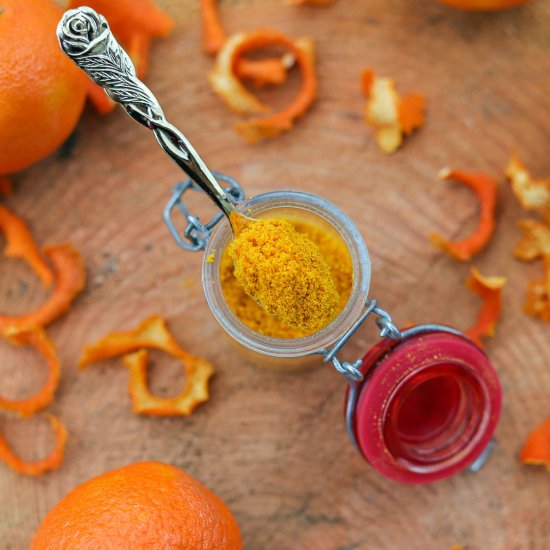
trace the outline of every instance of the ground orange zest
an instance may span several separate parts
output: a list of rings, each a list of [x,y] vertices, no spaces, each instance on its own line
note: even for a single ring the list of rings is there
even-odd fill
[[[534,220],[521,220],[517,223],[523,232],[523,236],[517,244],[514,250],[514,255],[518,258],[525,261],[530,261],[535,259],[542,258],[545,272],[544,278],[532,281],[529,284],[526,299],[524,303],[524,311],[529,315],[547,322],[550,322],[550,225],[540,221]]]
[[[91,363],[123,355],[124,364],[130,368],[129,392],[132,398],[134,411],[144,414],[157,415],[188,415],[201,403],[208,400],[208,382],[213,373],[213,366],[204,359],[192,355],[182,348],[169,332],[164,319],[159,316],[152,316],[141,323],[136,329],[125,332],[112,333],[93,345],[86,346],[78,366],[82,369]],[[169,398],[156,397],[150,393],[147,387],[147,355],[145,348],[161,350],[181,360],[185,373],[185,385],[180,395]]]
[[[11,195],[13,191],[13,187],[12,182],[9,178],[4,176],[0,176],[0,195],[4,195],[6,196]]]
[[[4,232],[7,241],[5,251],[5,256],[13,258],[19,258],[27,262],[45,286],[50,286],[54,276],[51,270],[35,242],[28,226],[21,218],[12,212],[6,207],[0,204],[0,230]]]
[[[522,206],[527,210],[543,212],[550,217],[550,179],[534,180],[527,169],[519,159],[517,155],[513,154],[506,169],[506,176],[509,180],[514,194]]]
[[[0,434],[0,460],[7,464],[12,469],[21,474],[32,476],[39,475],[47,471],[59,468],[63,461],[65,444],[67,439],[67,433],[66,429],[59,421],[56,417],[48,413],[44,413],[45,418],[49,421],[56,436],[56,440],[54,448],[48,457],[37,461],[27,461],[22,459],[13,452],[3,437]]]
[[[547,418],[543,423],[530,433],[520,453],[520,460],[523,464],[544,465],[550,472],[550,418]]]
[[[483,277],[475,267],[471,268],[471,277],[467,280],[466,286],[482,298],[482,305],[475,324],[465,332],[478,346],[483,347],[482,336],[494,336],[496,323],[501,315],[501,299],[502,289],[508,280],[504,277]]]
[[[376,140],[381,150],[387,153],[393,153],[400,147],[403,141],[403,136],[410,134],[416,129],[420,128],[424,123],[425,97],[420,94],[409,94],[401,98],[396,91],[394,79],[377,77],[372,69],[365,69],[361,76],[361,87],[364,94],[368,99],[365,108],[364,116],[366,123],[374,127],[376,131]]]
[[[49,375],[46,382],[39,392],[29,397],[22,399],[8,399],[0,396],[0,408],[17,412],[23,416],[30,416],[45,407],[53,401],[55,393],[59,383],[60,375],[60,364],[53,344],[42,329],[37,329],[32,331],[15,335],[10,340],[17,344],[34,347],[37,351],[43,355],[46,360],[49,370]]]
[[[441,235],[434,233],[430,235],[430,242],[457,260],[467,261],[480,252],[487,246],[493,234],[495,226],[495,213],[498,189],[498,185],[495,180],[481,173],[472,173],[456,170],[451,170],[446,168],[440,172],[439,177],[444,180],[456,180],[466,185],[478,195],[481,211],[479,224],[473,233],[466,239],[459,241],[450,241]]]
[[[45,247],[45,253],[52,263],[56,274],[54,291],[44,304],[34,311],[20,316],[12,316],[0,315],[0,333],[9,336],[32,330],[39,327],[44,327],[56,319],[67,310],[76,296],[85,287],[85,269],[80,254],[69,244]]]

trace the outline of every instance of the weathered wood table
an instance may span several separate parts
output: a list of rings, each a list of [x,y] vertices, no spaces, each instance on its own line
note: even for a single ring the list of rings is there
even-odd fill
[[[487,349],[500,373],[506,398],[495,451],[478,475],[465,473],[431,486],[401,486],[380,476],[365,463],[347,440],[342,415],[345,381],[329,366],[294,374],[275,373],[244,362],[221,333],[204,300],[200,283],[201,256],[178,250],[161,221],[161,211],[180,173],[165,157],[152,137],[120,111],[103,119],[88,109],[79,126],[77,142],[68,159],[55,155],[17,176],[17,192],[5,202],[28,220],[41,244],[71,241],[84,255],[90,281],[70,313],[49,328],[62,360],[62,382],[51,410],[65,422],[70,433],[63,468],[32,480],[0,467],[0,547],[23,549],[46,511],[74,486],[92,476],[133,461],[151,459],[171,462],[202,480],[229,504],[241,525],[246,549],[445,549],[459,543],[473,550],[550,548],[550,477],[544,469],[519,465],[518,452],[527,433],[550,413],[550,326],[526,317],[521,310],[527,281],[542,274],[542,263],[521,264],[510,254],[519,234],[515,222],[524,215],[502,177],[510,152],[516,148],[536,175],[550,175],[548,144],[550,137],[550,4],[542,0],[512,11],[488,15],[460,13],[428,0],[338,0],[331,8],[291,7],[278,0],[222,1],[223,20],[232,32],[271,25],[294,36],[313,36],[318,46],[320,99],[293,131],[277,139],[249,146],[231,128],[236,119],[212,92],[205,76],[213,61],[201,53],[198,2],[169,0],[159,2],[178,22],[173,36],[155,43],[148,81],[171,121],[184,131],[212,168],[234,176],[252,194],[288,187],[313,192],[331,199],[354,219],[368,243],[373,263],[372,293],[399,323],[434,321],[467,328],[477,313],[478,299],[463,287],[470,266],[449,259],[430,246],[426,236],[433,230],[449,236],[465,235],[477,223],[477,199],[458,184],[439,182],[437,172],[444,166],[483,171],[502,179],[497,233],[489,249],[474,261],[484,273],[508,276],[503,319]],[[126,390],[127,372],[117,360],[77,371],[76,364],[83,346],[116,329],[129,328],[153,312],[166,316],[176,337],[193,353],[207,357],[217,368],[209,401],[188,418],[156,419],[133,415]],[[380,152],[362,118],[364,101],[359,88],[359,73],[367,66],[396,79],[401,92],[418,91],[427,94],[428,124],[391,157]],[[0,392],[13,397],[40,387],[45,369],[33,354],[0,341]],[[29,271],[17,262],[2,260],[0,275],[2,310],[21,313],[40,303],[46,294]],[[53,437],[40,415],[25,422],[1,412],[0,428],[16,450],[29,459],[45,455]],[[181,370],[159,352],[152,369],[153,389],[164,396],[179,391]],[[348,360],[358,358],[377,338],[374,324],[368,323],[345,349]],[[278,102],[288,92],[273,90],[265,97]]]

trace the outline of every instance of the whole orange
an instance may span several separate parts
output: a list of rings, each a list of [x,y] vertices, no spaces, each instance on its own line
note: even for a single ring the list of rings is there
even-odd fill
[[[86,77],[61,51],[56,38],[56,28],[62,14],[61,9],[51,0],[0,0],[0,176],[18,171],[43,158],[60,146],[73,130],[81,114],[86,96]]]
[[[177,468],[167,464],[156,462],[140,462],[107,472],[78,486],[58,503],[46,516],[36,532],[30,546],[30,550],[58,550],[64,548],[75,550],[92,549],[127,550],[152,549],[220,550],[243,549],[238,525],[225,504],[215,495],[195,479]]]
[[[530,0],[438,0],[441,2],[450,6],[467,10],[488,11],[509,8],[526,3]]]

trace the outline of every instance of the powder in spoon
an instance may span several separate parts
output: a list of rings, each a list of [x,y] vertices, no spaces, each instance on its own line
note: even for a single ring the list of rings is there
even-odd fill
[[[330,269],[317,246],[306,236],[297,232],[290,222],[280,219],[261,219],[246,224],[238,233],[228,247],[228,253],[234,263],[234,274],[245,290],[263,309],[291,326],[312,330],[319,330],[328,324],[335,316],[338,310],[340,299],[333,280]]]

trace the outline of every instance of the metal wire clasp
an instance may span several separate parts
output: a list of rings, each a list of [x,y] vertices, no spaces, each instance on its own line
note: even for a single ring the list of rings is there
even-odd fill
[[[189,190],[204,193],[204,191],[189,178],[175,186],[171,197],[164,208],[163,215],[163,219],[176,243],[182,248],[188,251],[200,251],[205,249],[208,240],[213,228],[225,215],[221,212],[217,213],[208,223],[202,224],[199,217],[190,213],[183,199],[183,195]],[[244,200],[245,194],[243,188],[232,178],[224,174],[216,172],[212,172],[217,179],[229,184],[223,188],[235,204]],[[173,213],[176,207],[186,220],[187,224],[184,230],[180,233],[173,220]]]
[[[337,354],[368,317],[374,313],[377,317],[375,322],[380,330],[380,337],[395,340],[402,338],[401,332],[393,322],[389,313],[378,307],[378,303],[376,299],[366,301],[366,310],[356,322],[338,340],[330,349],[321,349],[318,353],[322,355],[325,362],[331,362],[337,371],[345,375],[351,382],[358,382],[363,379],[363,375],[359,369],[362,363],[362,358],[353,363],[343,362],[338,359]]]

